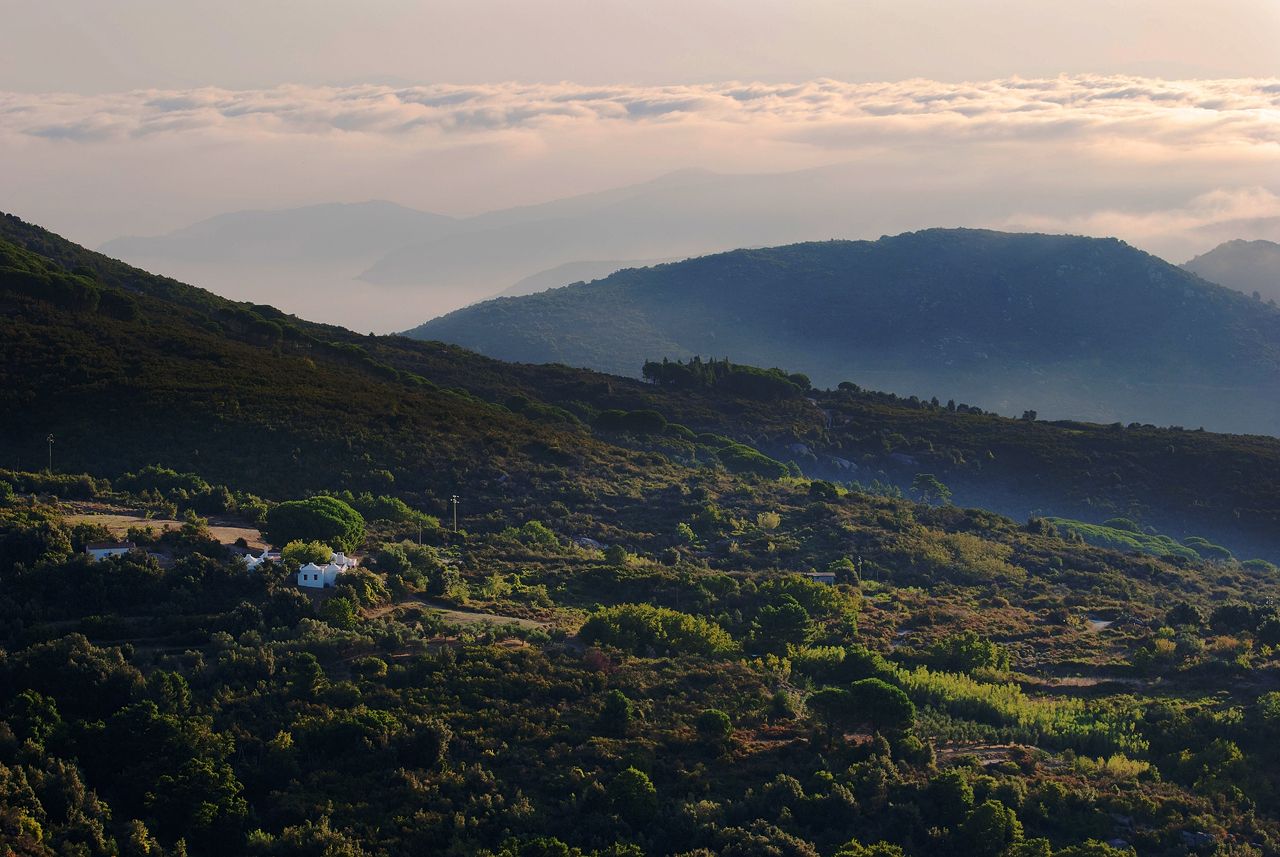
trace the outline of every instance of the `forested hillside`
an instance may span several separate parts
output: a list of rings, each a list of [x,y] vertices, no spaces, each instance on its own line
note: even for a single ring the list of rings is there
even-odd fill
[[[536,295],[484,302],[426,323],[408,335],[453,342],[501,360],[560,363],[634,375],[645,360],[712,355],[746,363],[799,367],[823,387],[845,381],[906,395],[955,397],[1004,414],[1033,408],[1049,417],[1185,425],[1246,433],[1274,433],[1280,412],[1280,310],[1218,286],[1113,239],[957,230],[930,230],[873,241],[836,241],[758,250],[742,250],[612,275],[604,280]]]
[[[11,303],[6,331],[8,424],[0,463],[12,467],[46,453],[44,437],[53,431],[61,469],[104,476],[159,462],[180,470],[197,469],[237,489],[264,488],[284,499],[324,486],[365,490],[393,483],[402,491],[485,494],[496,479],[529,460],[565,467],[539,445],[585,454],[601,412],[655,410],[669,423],[741,442],[814,476],[868,485],[876,481],[906,489],[917,472],[933,472],[955,491],[955,501],[1022,517],[1034,512],[1098,523],[1120,515],[1176,537],[1205,536],[1246,556],[1279,558],[1280,440],[1143,425],[1058,424],[997,417],[971,404],[958,408],[850,387],[823,393],[805,375],[777,386],[649,383],[557,365],[509,364],[438,343],[362,335],[284,315],[268,306],[238,304],[108,259],[14,218],[3,218],[8,233],[63,265],[98,273],[104,293],[142,306],[138,322],[123,321],[102,308],[80,316],[43,304],[26,311]],[[672,431],[594,431],[598,438],[686,462],[716,459],[715,447]],[[486,437],[486,467],[478,467],[470,451]],[[735,377],[760,377],[751,367],[735,366]],[[365,440],[359,449],[351,440],[353,429]],[[966,401],[944,390],[942,400]]]
[[[17,855],[145,855],[591,857],[1046,857],[1277,853],[1280,730],[1280,569],[1202,537],[1156,535],[1109,512],[1168,510],[1266,542],[1274,442],[1141,426],[1050,425],[844,387],[817,391],[804,375],[721,362],[646,366],[652,384],[564,366],[508,365],[450,346],[327,328],[145,275],[11,220],[24,246],[0,242],[0,411],[4,433],[0,482],[0,846]],[[1035,490],[1108,511],[1090,524],[1035,515],[1013,519],[947,502],[947,494],[1010,483],[1034,468],[1047,475]],[[298,586],[304,563],[328,563],[339,549],[361,560],[323,589]],[[125,535],[137,548],[96,562],[84,550]],[[249,568],[249,536],[282,552]]]

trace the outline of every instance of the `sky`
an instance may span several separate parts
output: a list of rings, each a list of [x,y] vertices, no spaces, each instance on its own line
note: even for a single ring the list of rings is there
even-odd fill
[[[1055,200],[1043,199],[1036,181],[984,216],[989,226],[1114,235],[1168,257],[1194,255],[1229,237],[1280,237],[1280,3],[1119,0],[847,0],[828,2],[677,0],[475,0],[452,2],[309,0],[193,2],[189,0],[0,0],[0,208],[92,246],[116,236],[160,234],[225,211],[381,199],[457,217],[617,187],[689,167],[744,174],[789,172],[901,152],[917,154],[886,161],[904,183],[918,182],[925,162],[939,185],[963,184],[973,164],[1034,165],[1051,176]],[[908,229],[965,222],[965,198],[947,192],[945,204],[920,206]]]

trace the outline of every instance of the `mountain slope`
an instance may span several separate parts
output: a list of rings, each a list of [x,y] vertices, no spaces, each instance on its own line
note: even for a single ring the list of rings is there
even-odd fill
[[[413,505],[441,514],[443,497],[463,493],[470,515],[519,514],[523,505],[561,498],[604,522],[626,513],[644,517],[644,501],[621,483],[661,489],[720,459],[715,440],[690,440],[680,430],[657,435],[588,428],[603,412],[651,410],[695,432],[729,437],[783,461],[794,458],[811,476],[908,486],[917,471],[934,472],[955,491],[955,501],[1023,518],[1035,511],[1099,523],[1120,513],[1175,536],[1203,535],[1246,555],[1280,558],[1275,533],[1280,514],[1280,441],[1134,426],[1028,423],[869,392],[800,390],[762,396],[737,387],[673,388],[566,366],[504,363],[454,346],[399,337],[369,337],[283,315],[269,306],[238,304],[199,289],[131,268],[15,218],[1,218],[0,229],[42,254],[11,250],[22,265],[78,278],[86,275],[117,296],[93,309],[66,309],[36,299],[0,270],[0,416],[0,465],[43,463],[46,434],[54,433],[54,470],[114,477],[152,462],[201,473],[213,481],[283,499],[321,488],[392,491]],[[118,308],[136,302],[136,318]]]
[[[1008,413],[1031,409],[1056,418],[1177,423],[1234,431],[1271,432],[1280,422],[1280,312],[1111,239],[1000,233],[977,230],[931,230],[868,242],[836,241],[721,254],[643,270],[622,271],[602,281],[530,296],[486,302],[428,322],[407,335],[453,342],[501,359],[529,362],[556,361],[634,375],[645,359],[716,355],[752,363],[802,369],[822,386],[848,379],[873,388],[953,396]]]
[[[555,288],[560,288],[578,282],[593,282],[625,268],[636,267],[644,267],[678,261],[677,257],[653,260],[603,261],[589,261],[569,262],[524,278],[493,297],[516,297],[540,292]]]
[[[1210,251],[1184,263],[1181,267],[1217,284],[1249,294],[1257,293],[1261,300],[1272,302],[1280,301],[1280,244],[1264,240],[1247,241],[1237,239],[1222,244]]]
[[[615,483],[619,472],[630,472],[633,453],[593,439],[575,424],[533,421],[459,391],[445,390],[417,374],[401,372],[369,356],[373,339],[292,320],[263,306],[254,311],[187,287],[173,290],[182,302],[113,287],[86,265],[69,275],[43,257],[0,240],[0,416],[0,455],[7,467],[42,462],[48,433],[54,437],[54,470],[111,477],[155,463],[204,475],[231,488],[257,491],[282,500],[322,489],[388,490],[429,509],[434,497],[465,491],[472,515],[511,505],[519,495],[512,489],[534,475],[554,494],[572,481],[580,492]],[[667,485],[681,468],[642,457],[635,485]],[[91,302],[95,289],[105,299]]]

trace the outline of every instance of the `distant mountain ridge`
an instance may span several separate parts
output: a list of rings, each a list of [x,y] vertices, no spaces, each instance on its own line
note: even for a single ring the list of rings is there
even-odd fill
[[[1035,410],[1052,417],[1187,424],[1229,431],[1273,434],[1280,425],[1280,310],[1209,282],[1117,240],[962,229],[933,229],[870,241],[834,241],[730,252],[647,269],[622,271],[596,283],[479,304],[427,322],[406,335],[449,341],[503,360],[564,363],[635,376],[646,359],[728,356],[737,361],[802,369],[822,386],[844,381],[903,393],[964,395],[965,400],[1005,413]]]
[[[591,282],[608,276],[625,268],[645,267],[679,261],[678,257],[649,260],[605,261],[583,261],[566,263],[524,278],[493,297],[516,297],[562,287],[578,282]]]
[[[646,210],[648,197],[664,198],[725,178],[714,173],[693,169],[673,172],[647,182],[530,205],[512,207],[458,219],[379,200],[355,203],[333,203],[278,210],[228,212],[160,236],[115,238],[99,246],[100,253],[243,300],[267,301],[299,314],[349,326],[386,331],[398,329],[409,319],[432,317],[495,295],[518,281],[556,267],[585,260],[679,258],[698,252],[760,243],[724,237],[711,242],[685,239],[674,251],[668,246],[671,229],[662,226],[662,217],[635,215]],[[615,214],[601,223],[607,234],[589,225],[607,210]]]
[[[1198,275],[1211,282],[1249,294],[1257,293],[1262,301],[1280,302],[1280,244],[1265,240],[1248,241],[1238,239],[1223,243],[1207,253],[1200,255],[1185,263],[1181,267]]]
[[[459,222],[451,217],[416,210],[385,201],[376,200],[359,203],[330,203],[285,210],[249,210],[221,214],[168,234],[154,237],[120,237],[100,245],[99,252],[118,258],[172,258],[195,262],[266,262],[301,261],[309,263],[349,259],[376,259],[404,245],[458,232]]]

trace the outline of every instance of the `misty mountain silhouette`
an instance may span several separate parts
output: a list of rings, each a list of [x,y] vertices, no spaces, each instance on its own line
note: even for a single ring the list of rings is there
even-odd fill
[[[645,267],[678,261],[678,257],[650,260],[606,261],[583,261],[566,263],[524,278],[493,297],[514,297],[537,293],[550,289],[563,287],[578,282],[589,282],[606,277],[625,268]]]
[[[905,394],[956,396],[1006,414],[1037,409],[1044,416],[1211,427],[1217,430],[1272,434],[1280,424],[1280,310],[1210,282],[1114,239],[936,228],[872,241],[833,241],[724,253],[651,268],[620,271],[603,280],[529,296],[488,301],[427,322],[406,335],[452,342],[500,359],[525,362],[559,362],[635,376],[646,359],[710,356],[807,372],[820,387],[846,381]]]
[[[1199,275],[1208,281],[1249,294],[1257,291],[1261,300],[1280,302],[1280,244],[1265,240],[1246,241],[1237,239],[1223,243],[1207,253],[1200,255],[1185,263],[1181,267]]]
[[[400,247],[457,232],[459,226],[454,218],[411,209],[391,202],[377,200],[359,203],[331,203],[284,210],[250,210],[221,214],[165,235],[153,237],[119,237],[98,247],[100,253],[126,260],[134,258],[167,259],[201,263],[290,262],[310,263],[351,259],[376,259]]]

